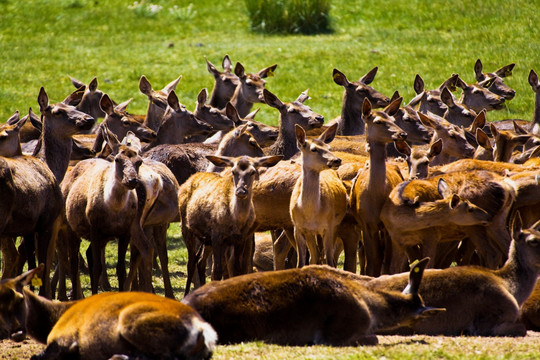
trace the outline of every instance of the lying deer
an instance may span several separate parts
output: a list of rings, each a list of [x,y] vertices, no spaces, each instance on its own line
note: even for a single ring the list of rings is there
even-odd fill
[[[65,302],[52,301],[36,295],[24,287],[35,281],[39,281],[38,274],[44,266],[40,266],[17,277],[0,283],[0,291],[2,295],[0,310],[0,339],[8,338],[21,343],[27,335],[48,346],[41,354],[32,356],[32,359],[56,359],[75,358],[83,360],[113,358],[117,359],[166,358],[210,359],[217,340],[217,334],[209,324],[204,321],[196,311],[181,303],[152,294],[135,292],[127,293],[103,293],[79,301]],[[148,338],[148,329],[152,329],[152,336]]]
[[[506,263],[498,270],[492,270],[480,267],[458,266],[440,270],[426,270],[419,290],[426,302],[432,306],[446,308],[446,312],[438,314],[428,319],[424,319],[412,325],[412,331],[423,334],[460,336],[460,335],[483,336],[526,336],[526,327],[519,321],[520,309],[531,293],[536,283],[540,267],[540,234],[537,227],[522,229],[520,218],[516,215],[512,227],[513,238]],[[406,284],[407,274],[400,274],[381,277],[370,281],[365,287],[375,290],[399,289]]]
[[[375,332],[384,329],[411,325],[420,318],[434,314],[442,310],[426,307],[418,293],[426,260],[412,266],[408,284],[403,286],[403,292],[381,290],[371,291],[364,287],[359,278],[353,274],[325,266],[313,265],[297,269],[268,272],[255,273],[233,278],[220,282],[209,283],[186,296],[182,301],[196,309],[217,331],[221,344],[234,343],[258,340],[283,345],[303,345],[322,344],[336,346],[375,345],[378,341]]]

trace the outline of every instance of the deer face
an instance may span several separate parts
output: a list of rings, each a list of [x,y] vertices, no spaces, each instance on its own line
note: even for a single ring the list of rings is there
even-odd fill
[[[366,135],[367,135],[368,142],[376,142],[384,144],[399,140],[406,140],[407,134],[400,127],[395,124],[393,116],[398,110],[401,102],[401,97],[391,103],[384,111],[372,111],[370,102],[365,98],[362,111],[362,117],[367,127]]]
[[[495,80],[492,78],[473,85],[467,85],[463,80],[459,79],[457,84],[463,91],[460,103],[461,102],[468,107],[478,113],[484,109],[487,111],[494,110],[498,110],[503,108],[505,100],[504,98],[488,90],[490,83]]]
[[[197,105],[195,110],[193,113],[195,117],[205,122],[211,126],[215,131],[225,130],[227,131],[233,128],[234,126],[233,122],[228,118],[225,112],[218,109],[207,104],[208,94],[207,89],[202,89],[199,94],[197,100]]]
[[[463,199],[456,195],[453,195],[449,200],[449,206],[451,210],[451,220],[454,224],[459,225],[465,226],[472,225],[482,225],[487,226],[491,220],[491,215],[481,208],[475,205],[469,201],[465,199]]]
[[[130,147],[131,146],[120,145],[114,159],[115,165],[115,173],[117,178],[126,188],[131,189],[135,189],[139,183],[139,177],[138,173],[139,169],[142,164],[142,158],[137,154],[139,153]]]
[[[334,155],[330,150],[330,146],[328,145],[335,137],[337,127],[336,123],[326,130],[316,139],[310,140],[306,139],[306,135],[304,130],[300,125],[295,125],[295,129],[298,148],[300,149],[302,156],[302,163],[304,168],[319,172],[329,168],[336,170],[341,164],[341,159]]]
[[[345,75],[338,70],[334,68],[333,76],[334,82],[339,85],[343,86],[345,90],[345,101],[356,108],[357,113],[361,112],[362,105],[365,98],[369,99],[375,109],[387,106],[390,102],[390,98],[368,85],[373,81],[378,70],[377,66],[363,76],[357,81],[349,82]]]
[[[407,139],[412,142],[429,143],[433,135],[433,129],[427,127],[421,122],[419,117],[416,111],[409,106],[405,106],[400,108],[398,112],[393,116],[395,124],[405,131],[407,134]]]

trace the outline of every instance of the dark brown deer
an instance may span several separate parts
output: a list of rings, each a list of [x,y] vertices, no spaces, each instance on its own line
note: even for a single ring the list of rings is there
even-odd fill
[[[500,68],[494,72],[488,73],[483,73],[483,65],[480,59],[477,60],[474,66],[475,77],[477,82],[481,83],[488,79],[495,79],[488,88],[491,92],[503,97],[507,100],[513,99],[515,95],[515,90],[514,90],[504,83],[503,77],[504,78],[512,75],[512,71],[515,65],[514,63],[504,66]]]
[[[195,308],[217,331],[220,343],[225,344],[259,340],[275,344],[296,346],[321,344],[339,346],[374,345],[378,342],[375,332],[400,326],[410,326],[420,318],[434,314],[444,310],[426,307],[418,293],[426,261],[415,264],[411,269],[409,282],[402,287],[403,292],[382,290],[370,291],[364,286],[358,276],[323,265],[312,265],[297,269],[268,272],[255,273],[233,278],[220,282],[212,282],[194,291],[184,298],[183,302]]]
[[[225,55],[222,62],[223,72],[219,71],[211,62],[206,59],[207,67],[208,71],[214,76],[215,81],[213,89],[210,97],[209,104],[214,107],[219,109],[223,109],[232,97],[235,91],[236,87],[240,84],[240,80],[237,75],[232,72],[232,64],[228,55]]]
[[[410,101],[408,105],[419,110],[418,111],[424,114],[432,113],[442,117],[447,108],[441,99],[441,93],[444,88],[447,88],[451,91],[455,91],[456,87],[456,83],[458,76],[457,74],[453,74],[450,78],[445,81],[435,90],[425,90],[425,86],[424,81],[421,76],[417,74],[414,81],[414,89],[417,95]]]
[[[161,90],[157,91],[153,90],[152,86],[146,77],[142,75],[139,81],[139,89],[142,94],[146,95],[149,101],[146,116],[144,119],[144,124],[154,131],[157,132],[161,124],[163,115],[167,107],[167,98],[169,93],[175,89],[182,77],[182,75],[168,84]]]
[[[484,109],[487,111],[494,110],[501,110],[504,106],[505,98],[494,93],[487,89],[492,85],[490,84],[496,80],[493,78],[485,80],[476,84],[469,85],[460,78],[458,77],[456,81],[456,86],[462,89],[463,91],[459,102],[465,105],[470,109],[478,113]]]

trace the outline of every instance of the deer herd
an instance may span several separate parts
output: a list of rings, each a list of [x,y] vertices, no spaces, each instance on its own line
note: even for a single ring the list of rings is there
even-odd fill
[[[475,82],[470,85],[454,73],[435,90],[427,90],[419,74],[414,80],[415,96],[407,105],[397,91],[390,98],[370,86],[377,73],[377,66],[354,82],[334,68],[333,81],[344,88],[342,114],[324,125],[324,118],[306,105],[307,90],[288,103],[264,87],[277,64],[251,74],[225,56],[220,70],[207,60],[207,70],[216,78],[212,93],[201,89],[193,112],[180,102],[176,92],[181,76],[155,91],[147,77],[140,77],[139,90],[149,99],[146,115],[134,115],[126,111],[131,99],[118,103],[98,89],[96,77],[87,85],[71,77],[76,90],[59,103],[51,104],[43,86],[38,93],[39,117],[31,110],[22,118],[18,111],[0,127],[0,234],[2,277],[0,284],[0,339],[24,340],[27,335],[48,346],[35,359],[79,358],[84,359],[207,359],[217,344],[257,340],[286,345],[324,344],[333,345],[377,344],[377,334],[519,336],[540,328],[540,287],[534,287],[540,271],[540,81],[533,69],[527,78],[535,97],[533,121],[515,119],[487,122],[487,112],[505,107],[516,94],[503,80],[512,73],[514,63],[486,74],[479,59],[474,66]],[[179,222],[188,254],[185,293],[182,302],[175,301],[168,268],[167,229],[171,222]],[[120,292],[111,292],[105,268],[105,248],[109,240],[119,241],[116,271]],[[279,111],[278,128],[256,121],[254,104],[265,104]],[[166,297],[153,295],[152,275],[158,258]],[[93,295],[84,299],[79,275],[87,262]],[[86,254],[81,254],[81,238],[90,241]],[[336,268],[343,252],[343,271]],[[40,288],[38,297],[27,285]],[[66,279],[72,283],[68,294]]]

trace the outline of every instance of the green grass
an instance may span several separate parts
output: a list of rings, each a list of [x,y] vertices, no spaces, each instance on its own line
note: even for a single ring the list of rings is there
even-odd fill
[[[398,89],[407,102],[414,96],[413,81],[416,73],[423,77],[427,88],[435,88],[452,73],[457,72],[468,82],[474,81],[473,65],[478,57],[484,62],[484,69],[491,71],[514,61],[517,65],[507,83],[516,89],[517,95],[503,110],[489,113],[488,119],[518,118],[531,119],[534,103],[527,77],[531,67],[540,71],[539,42],[540,3],[525,0],[505,2],[492,0],[420,1],[333,1],[331,11],[335,33],[314,36],[253,34],[250,30],[247,11],[242,1],[152,1],[163,9],[152,17],[141,16],[129,8],[134,1],[52,0],[30,1],[1,0],[0,49],[2,56],[0,71],[0,120],[5,121],[16,110],[23,112],[30,106],[37,110],[37,96],[40,86],[44,86],[53,102],[60,101],[73,89],[67,74],[86,82],[96,75],[102,89],[118,102],[133,98],[130,111],[144,114],[148,100],[138,91],[138,79],[143,74],[147,76],[155,88],[159,89],[182,73],[183,78],[178,87],[179,100],[190,109],[194,108],[198,92],[204,87],[211,88],[214,80],[206,70],[205,56],[217,66],[225,54],[229,54],[233,62],[241,61],[248,72],[254,72],[273,63],[279,64],[275,77],[268,79],[267,88],[286,101],[290,101],[308,87],[312,98],[308,105],[329,119],[340,114],[342,89],[331,80],[333,67],[342,70],[350,79],[356,79],[375,66],[379,66],[379,72],[373,86],[389,96]],[[278,117],[276,109],[261,105],[260,120],[276,125]],[[187,8],[193,2],[189,16],[177,18],[170,10],[175,5],[181,9]]]

